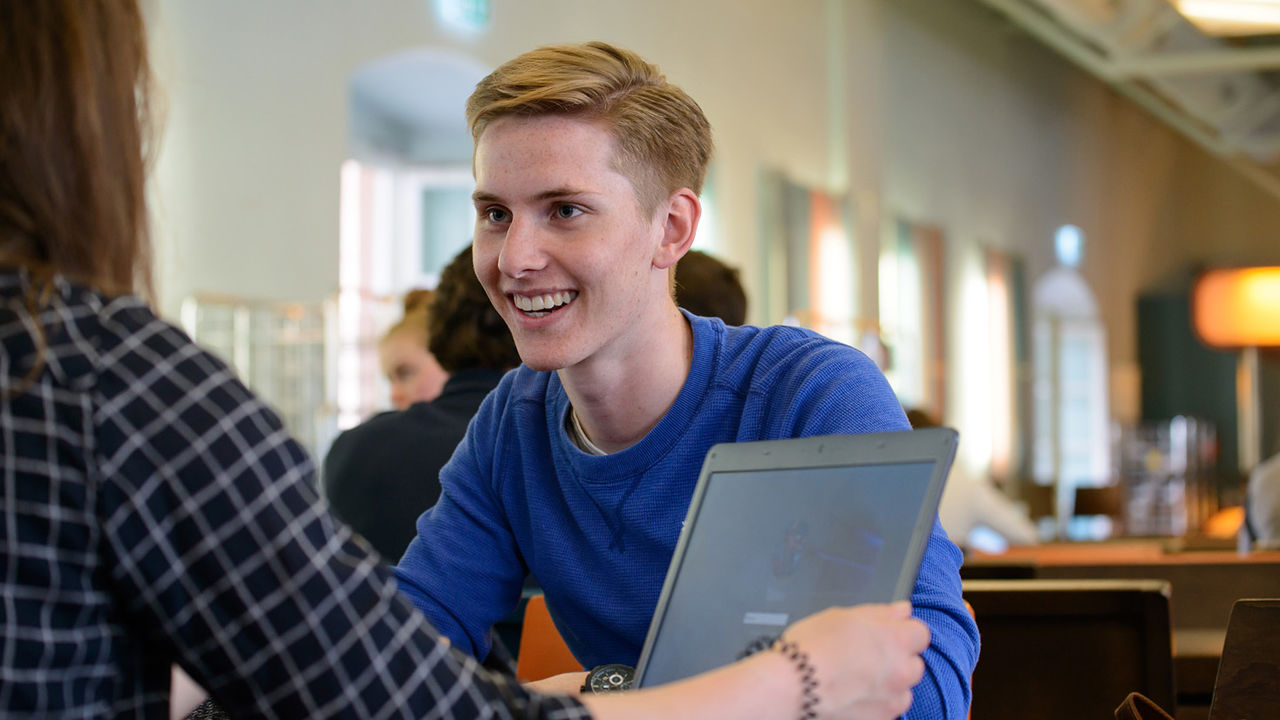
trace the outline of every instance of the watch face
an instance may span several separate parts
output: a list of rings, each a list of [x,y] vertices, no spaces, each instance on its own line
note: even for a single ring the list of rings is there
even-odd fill
[[[609,664],[596,667],[589,674],[584,687],[584,692],[602,693],[626,690],[631,688],[634,675],[634,667],[618,664]]]

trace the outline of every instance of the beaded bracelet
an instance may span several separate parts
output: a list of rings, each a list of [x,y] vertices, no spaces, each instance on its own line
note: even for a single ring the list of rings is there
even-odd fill
[[[803,699],[801,709],[801,720],[815,720],[818,716],[816,710],[819,700],[817,693],[818,683],[813,665],[809,661],[809,656],[794,642],[778,638],[771,646],[793,662],[801,676],[802,691]]]
[[[815,720],[818,716],[816,710],[819,700],[817,693],[818,684],[814,668],[810,662],[807,653],[803,652],[796,643],[774,636],[762,636],[748,644],[738,656],[740,660],[761,651],[769,649],[777,650],[794,664],[801,676],[802,693],[801,720]]]

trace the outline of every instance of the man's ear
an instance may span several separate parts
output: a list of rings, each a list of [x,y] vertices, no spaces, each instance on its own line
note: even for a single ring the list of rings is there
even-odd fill
[[[694,192],[686,188],[681,188],[673,193],[664,203],[660,212],[665,211],[663,218],[663,237],[655,253],[653,262],[656,269],[667,269],[673,266],[692,246],[701,212],[700,200]]]

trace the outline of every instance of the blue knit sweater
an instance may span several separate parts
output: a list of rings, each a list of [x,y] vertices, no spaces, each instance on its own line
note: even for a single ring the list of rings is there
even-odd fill
[[[557,374],[521,367],[509,373],[485,402],[441,476],[444,491],[438,504],[419,519],[418,532],[395,571],[402,589],[457,646],[482,658],[489,650],[488,629],[517,606],[525,574],[532,572],[544,589],[551,614],[573,653],[585,668],[608,662],[636,664],[705,454],[714,443],[909,429],[902,408],[878,368],[859,351],[801,328],[728,327],[717,320],[687,315],[693,330],[693,362],[684,386],[669,411],[637,445],[607,456],[591,456],[576,448],[565,429],[569,401]],[[931,627],[932,644],[925,654],[926,678],[917,688],[909,718],[964,718],[969,702],[969,678],[978,655],[978,632],[962,601],[958,569],[963,557],[936,522],[912,596],[916,614]]]

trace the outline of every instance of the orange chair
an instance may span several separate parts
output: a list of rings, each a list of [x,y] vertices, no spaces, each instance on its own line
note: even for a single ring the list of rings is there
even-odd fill
[[[543,679],[560,673],[583,671],[583,667],[573,656],[553,622],[546,605],[545,597],[540,594],[529,598],[525,611],[517,660],[516,674],[519,681],[524,682]]]

